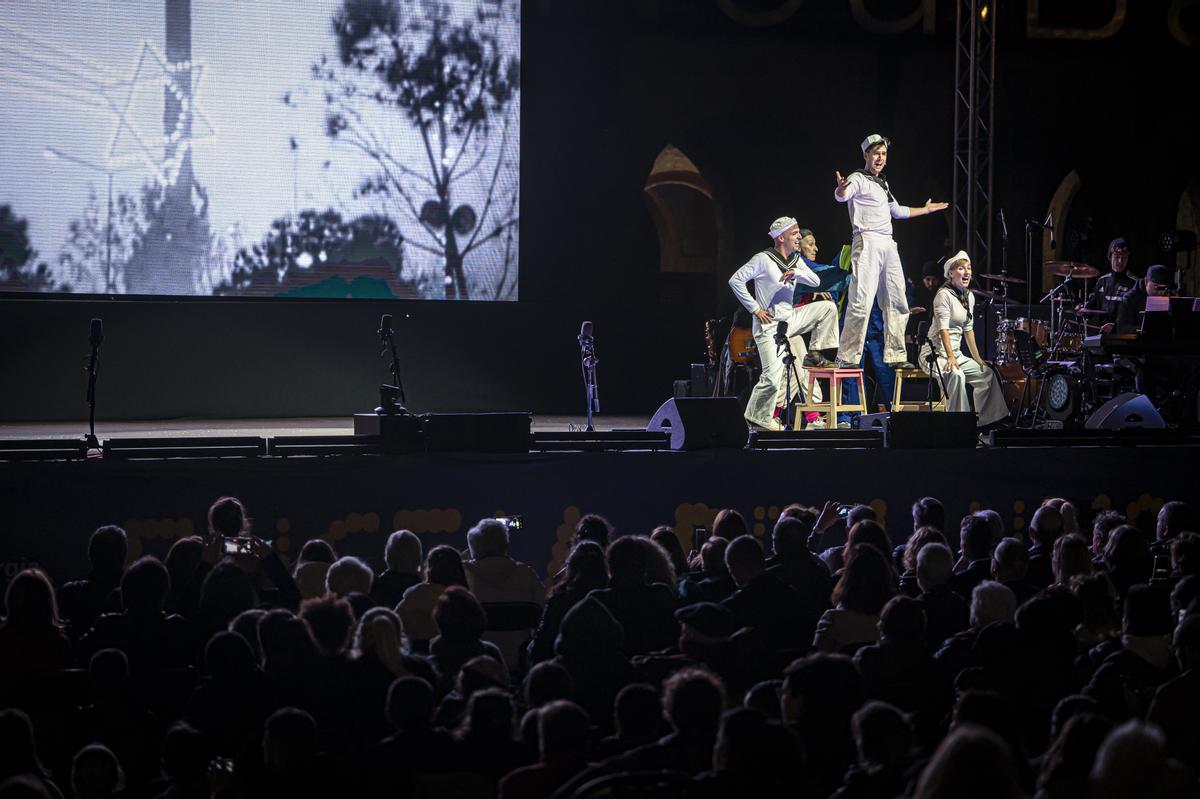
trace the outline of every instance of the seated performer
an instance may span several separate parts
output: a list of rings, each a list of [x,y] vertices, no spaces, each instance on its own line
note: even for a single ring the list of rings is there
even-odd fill
[[[940,377],[946,396],[947,411],[971,411],[967,386],[972,388],[980,428],[1005,420],[1009,413],[998,378],[992,369],[983,362],[975,340],[973,328],[974,295],[968,289],[972,274],[969,256],[962,250],[945,261],[944,272],[946,280],[933,298],[932,317],[928,338],[934,345]],[[928,361],[930,346],[928,341],[921,346],[920,367],[934,379],[939,379],[939,374],[931,374]],[[964,339],[970,353],[969,357],[961,351]]]
[[[1135,282],[1132,288],[1122,294],[1117,308],[1115,322],[1103,325],[1100,330],[1105,333],[1112,332],[1125,333],[1140,330],[1142,314],[1145,310],[1147,296],[1168,296],[1175,292],[1174,276],[1168,266],[1157,264],[1149,267],[1145,277]]]
[[[828,301],[839,307],[851,274],[842,269],[836,261],[828,264],[817,263],[816,259],[819,249],[813,232],[806,228],[800,228],[799,252],[806,265],[815,272],[822,283],[816,288],[803,285],[797,285],[793,301],[797,309],[813,302]],[[826,424],[818,412],[805,412],[804,417],[807,428],[823,428]],[[832,363],[819,354],[811,353],[804,360],[803,366],[823,366]],[[850,414],[838,413],[838,427],[850,427]],[[822,401],[822,390],[820,384],[814,381],[813,394],[814,401]],[[807,386],[807,372],[801,368],[802,379]],[[856,401],[856,395],[852,396],[847,392],[847,401]],[[852,382],[846,388],[857,387]]]
[[[1107,252],[1111,271],[1097,280],[1093,291],[1080,308],[1091,310],[1102,310],[1106,315],[1099,317],[1093,317],[1091,321],[1097,324],[1115,322],[1122,295],[1135,287],[1137,278],[1128,273],[1129,247],[1125,238],[1117,237],[1110,242]]]
[[[837,346],[837,310],[832,302],[817,302],[798,308],[793,307],[794,283],[815,287],[819,285],[819,277],[805,264],[798,251],[801,237],[796,219],[783,216],[772,223],[768,232],[775,246],[759,252],[731,276],[729,283],[739,302],[753,314],[752,332],[762,365],[761,377],[752,392],[744,414],[750,425],[769,430],[781,430],[784,426],[775,418],[776,408],[783,403],[786,383],[785,365],[774,337],[781,325],[796,359],[797,375],[793,375],[793,396],[800,390],[798,383],[804,376],[801,364],[807,352],[801,334],[811,332],[811,348],[817,351]],[[746,285],[751,281],[755,284],[753,296]]]

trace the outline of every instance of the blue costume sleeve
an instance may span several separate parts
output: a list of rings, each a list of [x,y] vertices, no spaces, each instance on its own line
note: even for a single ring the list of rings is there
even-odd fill
[[[847,286],[850,276],[849,272],[843,270],[839,264],[820,264],[803,257],[804,262],[815,272],[820,280],[820,284],[816,287],[810,287],[802,286],[798,287],[794,295],[794,304],[800,302],[804,296],[812,293],[823,292],[830,293],[834,302],[840,302],[842,294]]]

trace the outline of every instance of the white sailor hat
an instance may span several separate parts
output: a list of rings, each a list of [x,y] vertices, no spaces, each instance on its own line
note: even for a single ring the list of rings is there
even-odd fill
[[[885,146],[890,148],[891,141],[882,135],[873,133],[867,136],[861,143],[861,149],[864,154],[873,146],[877,144],[882,144]]]
[[[778,237],[791,228],[798,225],[797,221],[794,217],[785,216],[779,218],[772,222],[768,231],[768,235],[773,239]]]
[[[943,265],[944,276],[948,278],[952,267],[956,264],[963,261],[970,263],[970,258],[965,250],[961,250],[946,259]]]

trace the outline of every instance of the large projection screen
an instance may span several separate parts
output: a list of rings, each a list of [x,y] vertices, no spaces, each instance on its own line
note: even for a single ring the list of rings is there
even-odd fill
[[[101,0],[8,0],[0,5],[0,293],[472,300],[518,299],[519,206],[520,0]]]

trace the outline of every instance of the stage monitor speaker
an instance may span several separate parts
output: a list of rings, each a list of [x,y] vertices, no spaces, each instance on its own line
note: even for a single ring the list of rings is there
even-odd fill
[[[1129,429],[1164,429],[1167,425],[1150,400],[1146,395],[1132,392],[1125,392],[1114,397],[1099,408],[1085,421],[1085,428],[1114,430]]]
[[[738,400],[733,397],[706,398],[672,398],[663,403],[656,412],[647,427],[647,431],[664,432],[670,433],[670,446],[672,450],[690,450],[725,447],[740,448],[746,445],[748,438],[748,431]]]
[[[531,442],[531,413],[430,413],[421,416],[422,428],[428,452],[460,452],[525,453],[530,452]]]
[[[950,412],[903,411],[877,414],[865,414],[859,417],[859,429],[882,429],[886,448],[919,449],[973,448],[978,445],[977,416],[972,412]]]

